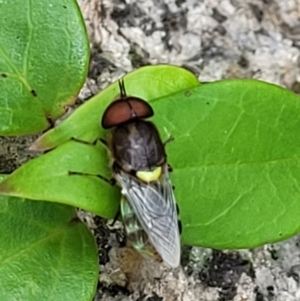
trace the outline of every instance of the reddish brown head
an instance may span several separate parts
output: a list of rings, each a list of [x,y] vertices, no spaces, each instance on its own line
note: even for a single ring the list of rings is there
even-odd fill
[[[134,119],[143,118],[147,118],[153,116],[154,114],[153,110],[149,104],[145,101],[139,98],[135,97],[127,96],[126,93],[124,83],[123,81],[119,81],[120,92],[120,98],[111,103],[107,108],[104,113],[102,119],[102,127],[106,129],[122,124]]]

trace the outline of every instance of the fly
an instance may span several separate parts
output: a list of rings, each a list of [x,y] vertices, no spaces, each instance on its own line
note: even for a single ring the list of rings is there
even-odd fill
[[[174,268],[179,266],[181,252],[179,226],[176,201],[173,192],[173,188],[169,176],[169,169],[165,149],[165,145],[161,140],[158,130],[153,123],[144,119],[154,115],[152,108],[147,102],[139,98],[126,95],[124,81],[119,81],[120,98],[114,101],[107,107],[102,119],[102,128],[111,130],[110,138],[107,145],[111,153],[113,175],[122,190],[121,212],[128,239],[137,250],[144,254],[149,255],[153,253],[151,248],[155,250],[168,265]]]

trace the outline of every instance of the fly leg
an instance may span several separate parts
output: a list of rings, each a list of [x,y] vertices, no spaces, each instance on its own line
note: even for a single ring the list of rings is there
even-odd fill
[[[80,143],[88,145],[96,145],[99,140],[106,148],[110,148],[109,147],[107,140],[106,140],[102,138],[97,138],[92,142],[87,141],[77,138],[73,137],[72,136],[70,140]]]
[[[80,172],[70,171],[68,172],[70,176],[76,175],[85,176],[95,176],[106,182],[112,186],[114,186],[116,184],[116,180],[114,178],[108,179],[104,177],[101,175],[93,175],[86,173]],[[110,226],[113,226],[119,218],[121,214],[120,205],[118,209],[118,210]]]
[[[101,179],[102,180],[113,186],[116,184],[116,180],[114,178],[108,179],[101,175],[95,174],[97,175],[82,172],[72,171],[68,171],[69,176],[79,175],[82,176],[94,176]]]
[[[78,138],[73,137],[72,136],[70,140],[73,141],[84,144],[89,145],[96,145],[99,139],[100,138],[96,138],[93,142],[86,141]]]
[[[87,176],[93,176],[97,177],[110,184],[111,185],[115,185],[116,183],[115,179],[114,178],[108,179],[101,175],[97,174],[91,174],[82,172],[72,171],[68,171],[68,172],[70,176],[74,175]],[[73,137],[72,136],[70,140],[73,141],[84,144],[89,145],[95,146],[99,140],[103,143],[104,140],[100,138],[95,139],[93,142],[86,141],[78,138]]]
[[[99,178],[109,184],[113,186],[116,184],[116,180],[114,178],[108,179],[104,177],[101,175],[94,175],[86,173],[73,171],[70,171],[68,172],[70,176],[76,175],[85,176],[95,176]],[[74,141],[85,144],[90,145],[97,145],[95,144],[99,141],[98,140],[107,148],[108,148],[108,143],[105,139],[101,138],[97,138],[94,142],[90,142],[86,141],[73,137],[72,136],[71,140]],[[110,226],[113,226],[119,218],[121,214],[120,206]]]
[[[115,226],[114,225],[121,215],[120,205],[118,209],[118,210],[113,220],[109,225],[109,226],[113,227],[111,226]]]
[[[172,136],[169,136],[169,138],[167,138],[167,140],[163,143],[165,147],[168,143],[169,143],[175,140],[176,139]]]
[[[165,146],[169,143],[174,141],[175,139],[172,135],[171,136],[170,135],[168,139],[167,137],[167,140],[162,144]],[[169,163],[168,165],[168,171],[171,172],[173,171],[173,169]]]
[[[114,178],[108,179],[101,175],[97,174],[96,175],[82,172],[72,171],[68,171],[69,175],[71,176],[75,175],[86,176],[93,176],[97,177],[111,185],[115,185],[116,183],[115,179]],[[78,138],[72,137],[71,136],[71,140],[76,142],[88,145],[92,145],[95,146],[99,139],[100,141],[102,140],[98,138],[96,139],[92,142],[86,141]]]
[[[94,176],[99,178],[112,186],[114,186],[116,184],[116,180],[114,178],[108,179],[104,177],[101,175],[94,175],[87,173],[72,171],[68,171],[69,176],[79,175],[80,176]],[[121,212],[119,206],[119,208],[113,220],[113,221],[110,226],[113,226],[120,216]]]
[[[174,141],[175,138],[173,136],[169,136],[169,138],[163,143],[164,145],[165,148],[167,144],[173,141]],[[173,169],[169,163],[168,165],[168,172],[172,172],[173,170]],[[175,190],[175,186],[172,185],[173,190]]]
[[[109,147],[107,140],[103,139],[104,138],[99,138],[99,140],[106,148],[110,148]]]
[[[72,171],[68,171],[69,175],[71,176],[75,175],[86,176],[93,176],[97,177],[111,185],[115,185],[116,184],[116,180],[114,178],[108,179],[101,175],[97,174],[91,174],[82,172]],[[71,140],[76,142],[88,145],[93,145],[93,146],[97,144],[98,140],[104,144],[107,145],[107,143],[105,139],[99,138],[96,139],[92,142],[86,141],[78,138],[72,137],[71,136]]]

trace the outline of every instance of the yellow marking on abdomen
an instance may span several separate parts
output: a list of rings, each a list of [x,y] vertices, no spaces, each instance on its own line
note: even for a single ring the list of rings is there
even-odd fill
[[[162,168],[160,167],[158,167],[152,171],[140,171],[136,172],[136,176],[141,180],[148,183],[154,181],[158,180],[161,175],[162,171]]]

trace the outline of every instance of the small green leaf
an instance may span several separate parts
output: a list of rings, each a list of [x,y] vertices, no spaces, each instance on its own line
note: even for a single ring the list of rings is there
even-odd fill
[[[45,300],[49,301],[66,300],[90,301],[93,297],[98,279],[98,260],[97,251],[94,240],[90,232],[82,223],[75,219],[75,211],[72,207],[49,203],[32,201],[10,197],[0,196],[0,239],[1,243],[0,254],[0,301],[20,300],[25,301],[35,301]]]
[[[20,135],[39,132],[49,127],[49,118],[54,120],[61,116],[65,111],[64,107],[73,103],[86,78],[89,58],[89,45],[83,20],[76,0],[54,0],[50,2],[37,0],[33,1],[3,0],[0,4],[0,89],[0,135]]]
[[[33,150],[47,150],[55,147],[59,145],[73,137],[79,138],[91,142],[98,138],[106,135],[105,131],[101,128],[100,123],[103,113],[110,102],[120,95],[118,83],[116,82],[84,104],[58,126],[48,131],[37,140],[32,147]],[[154,99],[169,95],[176,92],[194,87],[199,86],[199,82],[193,74],[185,69],[169,65],[158,65],[156,66],[147,66],[134,71],[128,74],[124,78],[125,86],[127,94],[142,98],[148,101],[152,102]]]
[[[43,200],[61,203],[81,208],[107,218],[113,218],[117,212],[120,200],[120,191],[116,187],[112,189],[111,185],[102,179],[97,177],[98,174],[110,180],[111,175],[108,162],[107,151],[102,144],[95,146],[77,142],[70,141],[43,155],[28,162],[22,166],[5,179],[0,185],[0,190],[2,194],[38,200]],[[69,175],[69,172],[89,173],[92,176],[80,175]]]

